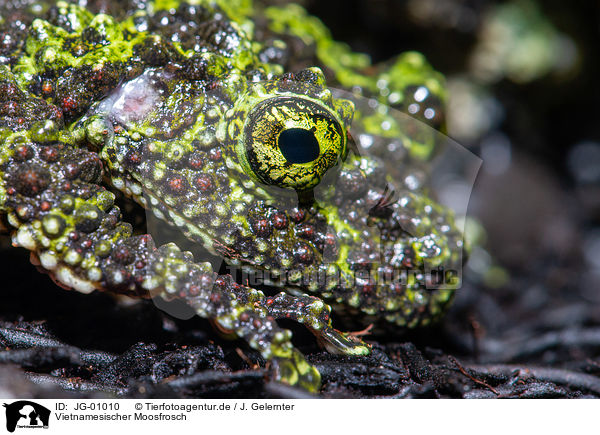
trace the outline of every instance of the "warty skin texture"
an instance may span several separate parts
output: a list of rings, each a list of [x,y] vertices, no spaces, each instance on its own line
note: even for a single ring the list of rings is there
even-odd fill
[[[410,274],[408,280],[377,281],[398,271],[424,271],[426,266],[459,269],[463,237],[455,227],[452,214],[429,197],[425,181],[416,185],[397,181],[422,170],[435,151],[435,139],[409,130],[386,112],[362,113],[349,99],[333,97],[330,87],[341,87],[406,112],[443,130],[444,79],[417,53],[405,53],[385,67],[372,68],[367,58],[332,40],[325,26],[296,5],[269,7],[244,1],[153,1],[115,6],[116,2],[92,2],[88,9],[68,2],[8,4],[1,10],[0,87],[0,209],[12,231],[13,244],[31,250],[34,260],[64,286],[83,292],[100,290],[140,297],[180,298],[222,330],[244,339],[270,362],[274,379],[312,391],[319,390],[320,375],[291,344],[291,333],[277,325],[277,318],[293,319],[309,328],[329,351],[357,356],[369,354],[369,346],[350,334],[337,331],[330,320],[331,304],[357,316],[361,324],[383,320],[404,328],[428,324],[440,317],[452,296],[452,290],[428,290],[423,276]],[[236,282],[230,275],[220,275],[207,263],[197,263],[173,242],[157,248],[150,235],[136,235],[115,204],[114,189],[120,190],[212,253],[245,270],[266,272],[283,291],[273,296]],[[348,131],[353,122],[374,139],[369,155],[362,152]],[[401,146],[389,157],[390,143],[400,139]]]

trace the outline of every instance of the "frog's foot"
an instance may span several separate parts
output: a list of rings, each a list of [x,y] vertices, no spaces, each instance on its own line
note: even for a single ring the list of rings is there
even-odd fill
[[[254,348],[260,351],[263,357],[270,362],[273,370],[273,376],[276,381],[299,387],[311,392],[318,392],[320,388],[320,375],[317,369],[307,362],[301,352],[294,348],[291,342],[292,333],[288,330],[280,328],[273,317],[269,316],[262,310],[257,310],[253,307],[236,315],[236,309],[232,314],[217,318],[217,322],[224,326],[232,323],[235,334],[244,339]]]
[[[274,380],[315,393],[319,391],[321,378],[317,369],[308,363],[300,351],[294,348],[291,341],[292,333],[288,330],[279,327],[274,317],[269,314],[268,310],[263,309],[258,302],[265,299],[264,294],[258,290],[237,284],[229,275],[222,275],[215,279],[214,286],[210,279],[201,280],[194,293],[184,292],[179,294],[200,316],[210,319],[220,331],[232,334],[244,340],[253,348],[259,351],[268,362]]]
[[[255,302],[255,306],[266,309],[269,314],[277,319],[291,319],[307,326],[325,348],[331,353],[358,356],[364,356],[370,354],[370,347],[354,334],[340,332],[332,327],[330,315],[331,307],[318,298],[309,295],[295,296],[282,292],[274,296],[265,298]]]

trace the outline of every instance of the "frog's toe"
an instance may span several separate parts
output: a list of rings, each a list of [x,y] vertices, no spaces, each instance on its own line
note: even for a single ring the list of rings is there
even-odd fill
[[[302,354],[297,349],[292,349],[290,357],[274,357],[271,361],[274,373],[274,379],[279,382],[298,387],[310,392],[315,393],[319,392],[321,385],[321,378],[320,374],[316,368],[308,363]]]
[[[335,354],[357,356],[365,356],[371,354],[371,349],[369,345],[365,343],[356,336],[349,333],[343,333],[331,327],[327,327],[319,331],[314,331],[322,345],[326,348],[328,352]]]
[[[331,307],[316,297],[307,295],[293,296],[282,292],[273,297],[269,297],[256,301],[255,305],[266,310],[272,316],[277,319],[285,318],[294,320],[307,326],[330,353],[347,355],[362,356],[370,354],[370,347],[354,335],[340,332],[331,326]]]

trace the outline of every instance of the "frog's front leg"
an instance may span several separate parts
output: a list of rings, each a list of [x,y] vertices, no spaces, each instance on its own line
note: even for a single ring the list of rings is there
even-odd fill
[[[310,295],[294,296],[282,292],[274,296],[263,298],[259,301],[255,302],[255,306],[265,309],[269,315],[277,319],[290,319],[305,325],[319,340],[330,353],[361,356],[370,354],[370,347],[350,334],[341,332],[333,328],[330,316],[331,307],[320,299]]]
[[[39,129],[52,130],[51,122],[34,131],[36,136],[27,130],[6,135],[0,147],[2,159],[0,163],[0,211],[8,215],[8,221],[13,228],[13,244],[32,251],[38,263],[63,285],[86,293],[96,289],[140,297],[159,296],[184,299],[203,317],[214,320],[220,327],[233,331],[272,363],[276,380],[317,392],[320,385],[320,375],[291,344],[291,333],[279,327],[267,311],[254,304],[264,296],[256,290],[236,284],[230,277],[217,275],[208,264],[195,263],[190,253],[181,252],[173,243],[155,249],[151,236],[133,236],[131,226],[122,221],[119,209],[114,203],[114,195],[99,185],[103,168],[96,154],[73,147],[48,133],[53,140],[39,139]]]
[[[300,387],[312,392],[317,392],[320,387],[320,373],[306,361],[304,357],[291,343],[291,332],[278,326],[275,319],[264,306],[263,301],[267,300],[262,292],[255,289],[237,284],[230,275],[215,276],[214,282],[205,272],[200,279],[192,282],[191,286],[182,285],[185,290],[179,292],[177,296],[185,300],[200,316],[214,320],[217,327],[225,332],[231,332],[248,342],[251,347],[259,351],[264,358],[271,363],[275,379],[281,382]],[[173,243],[159,249],[170,249],[176,256],[177,248]],[[161,270],[171,269],[175,273],[180,266],[174,265],[170,267],[159,266]],[[204,268],[210,268],[210,264],[204,263]]]

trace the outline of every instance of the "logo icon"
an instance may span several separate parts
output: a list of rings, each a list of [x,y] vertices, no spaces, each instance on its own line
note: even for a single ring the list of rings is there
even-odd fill
[[[9,432],[14,432],[16,428],[48,428],[49,420],[51,411],[45,407],[34,402],[24,400],[2,405],[6,408],[6,427]]]

